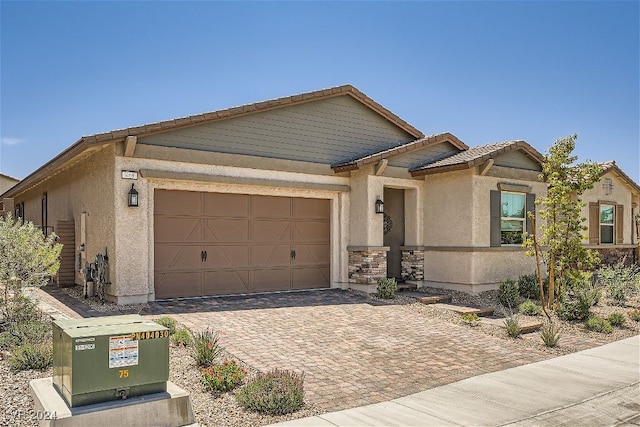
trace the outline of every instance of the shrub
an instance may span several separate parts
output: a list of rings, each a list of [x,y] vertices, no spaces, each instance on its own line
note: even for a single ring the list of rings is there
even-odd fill
[[[633,310],[628,311],[628,314],[632,321],[640,322],[640,310],[635,309]]]
[[[627,297],[636,293],[640,290],[640,274],[636,273],[632,267],[626,267],[620,262],[613,266],[603,266],[598,269],[597,274],[599,283],[603,285],[607,290],[607,294],[613,301],[614,305],[624,306],[626,302]]]
[[[192,355],[198,366],[203,367],[211,366],[216,358],[222,353],[222,349],[218,344],[219,336],[208,328],[199,332],[198,332],[192,336],[193,344],[192,351]]]
[[[546,347],[556,347],[559,341],[560,337],[560,329],[550,322],[549,324],[543,326],[540,332],[540,335]]]
[[[556,309],[556,313],[560,319],[569,321],[578,320],[582,320],[586,319],[589,315],[589,310],[584,310],[583,306],[579,305],[577,301],[565,301],[560,303],[559,307]]]
[[[471,326],[478,326],[479,324],[480,319],[478,315],[474,313],[469,313],[471,314],[460,314],[460,316],[464,322],[465,322]]]
[[[379,278],[377,282],[376,295],[378,298],[387,299],[394,299],[397,291],[397,283],[395,278]]]
[[[7,360],[10,367],[15,371],[21,371],[29,369],[44,370],[53,364],[53,353],[51,344],[35,344],[27,343],[17,347],[12,351]]]
[[[517,338],[522,335],[522,330],[519,325],[517,317],[512,315],[506,318],[504,323],[506,330],[508,336],[512,338]]]
[[[519,298],[520,297],[519,292],[518,282],[512,279],[508,279],[501,282],[499,286],[498,293],[498,300],[502,305],[506,307],[513,308],[517,307]]]
[[[529,275],[524,275],[519,278],[518,283],[519,295],[524,298],[538,300],[540,299],[540,293],[538,279],[538,274],[527,274]]]
[[[0,335],[0,349],[5,350],[10,350],[22,344],[31,343],[50,343],[52,330],[50,322],[34,321],[29,321],[25,323],[11,324]]]
[[[20,345],[20,340],[19,336],[15,330],[11,329],[7,329],[0,333],[0,350],[5,350],[3,351],[11,350],[19,345]]]
[[[172,344],[176,346],[182,346],[186,347],[192,344],[192,338],[188,330],[184,328],[180,328],[170,338]]]
[[[613,326],[622,326],[626,321],[625,317],[623,313],[612,313],[607,317],[607,321]]]
[[[525,315],[534,316],[538,316],[542,314],[542,310],[540,306],[529,300],[526,301],[519,305],[518,310],[521,313]]]
[[[169,329],[170,336],[171,335],[173,335],[176,331],[176,321],[172,318],[168,316],[164,316],[154,320],[156,323]]]
[[[287,414],[298,410],[302,407],[304,395],[303,386],[303,376],[292,371],[275,369],[266,373],[260,373],[236,394],[236,398],[239,404],[247,409],[270,414],[277,415]]]
[[[36,322],[42,320],[42,315],[33,301],[27,297],[21,294],[16,294],[14,297],[9,299],[7,305],[5,306],[3,315],[5,323],[14,324],[19,324],[23,323]]]
[[[585,323],[585,328],[591,331],[609,334],[613,332],[613,329],[610,323],[605,319],[598,317],[590,317]]]
[[[590,314],[590,310],[592,306],[596,305],[601,297],[601,291],[595,283],[591,279],[591,275],[579,272],[569,280],[569,293],[561,299],[560,307],[556,310],[559,317],[564,320],[583,320],[588,318]]]
[[[241,383],[247,372],[234,361],[226,361],[222,364],[218,364],[205,368],[201,368],[201,372],[202,376],[201,380],[205,387],[210,390],[221,391],[229,391],[236,387]]]

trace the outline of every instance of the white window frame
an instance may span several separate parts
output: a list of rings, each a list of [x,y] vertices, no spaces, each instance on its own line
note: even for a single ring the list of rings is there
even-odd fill
[[[527,205],[527,193],[522,192],[506,191],[500,191],[500,210],[501,214],[500,229],[501,237],[503,232],[502,227],[502,221],[522,221],[522,234],[526,233],[527,227],[527,215],[526,211]],[[502,196],[505,194],[511,194],[521,196],[523,199],[523,218],[503,217],[502,214],[503,210],[502,209]],[[522,236],[520,243],[501,243],[502,246],[511,246],[515,245],[520,246],[524,240]]]
[[[616,240],[616,205],[608,203],[599,203],[599,230],[600,244],[615,244]],[[612,223],[602,223],[602,211],[603,207],[608,207],[612,208]],[[611,227],[611,242],[602,242],[602,226],[607,227]]]

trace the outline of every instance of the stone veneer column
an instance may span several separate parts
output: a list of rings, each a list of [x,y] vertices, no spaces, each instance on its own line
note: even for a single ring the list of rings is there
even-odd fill
[[[401,247],[402,253],[401,270],[402,268],[401,275],[402,279],[408,281],[424,281],[424,264],[425,252],[423,247],[413,247],[405,246]]]
[[[348,277],[349,283],[362,284],[375,284],[379,278],[387,276],[387,253],[390,247],[348,246]]]

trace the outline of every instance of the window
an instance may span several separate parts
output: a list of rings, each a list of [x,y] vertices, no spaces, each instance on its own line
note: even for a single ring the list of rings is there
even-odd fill
[[[525,193],[519,193],[501,192],[501,244],[522,244],[523,240],[523,234],[526,228],[525,205]]]
[[[607,244],[613,244],[614,242],[615,209],[615,205],[600,204],[600,243]]]

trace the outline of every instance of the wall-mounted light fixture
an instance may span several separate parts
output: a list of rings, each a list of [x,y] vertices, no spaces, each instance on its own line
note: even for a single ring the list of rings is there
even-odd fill
[[[384,209],[383,205],[384,205],[383,201],[381,200],[379,196],[378,196],[376,201],[375,204],[375,213],[378,214],[382,214],[384,213]]]
[[[131,207],[137,207],[139,206],[139,202],[138,193],[135,189],[133,183],[132,186],[129,192],[128,193],[128,206]]]

